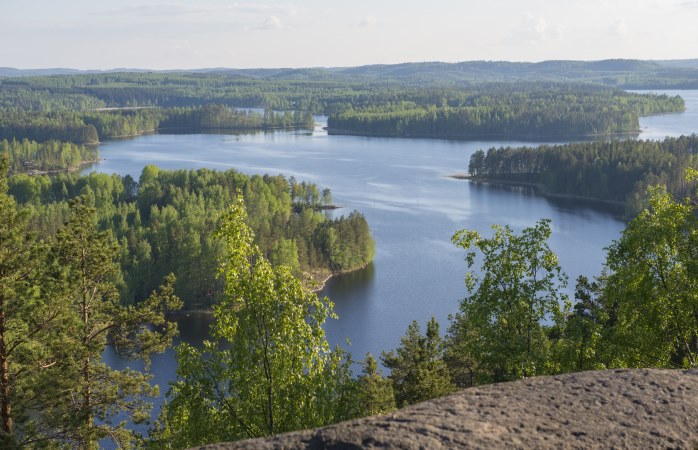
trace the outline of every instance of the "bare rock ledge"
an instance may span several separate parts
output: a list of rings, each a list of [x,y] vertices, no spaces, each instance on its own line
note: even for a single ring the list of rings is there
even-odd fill
[[[512,448],[567,448],[698,449],[698,371],[640,369],[587,372],[529,379],[468,389],[449,396],[417,404],[390,414],[346,422],[318,429],[293,432],[266,438],[202,446],[200,450],[257,449],[371,449]]]

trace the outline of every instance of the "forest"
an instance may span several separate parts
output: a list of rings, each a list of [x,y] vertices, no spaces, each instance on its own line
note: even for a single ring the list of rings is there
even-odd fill
[[[122,282],[118,285],[122,303],[135,304],[146,298],[169,272],[178,278],[174,286],[186,309],[209,308],[222,297],[222,285],[216,276],[216,265],[222,250],[219,241],[212,237],[219,218],[239,190],[244,194],[248,212],[248,222],[256,237],[256,244],[273,265],[286,265],[310,287],[333,273],[355,270],[370,263],[374,255],[374,243],[364,216],[357,212],[331,220],[321,209],[331,204],[332,199],[330,189],[319,189],[314,183],[300,182],[280,176],[248,176],[233,170],[218,172],[206,169],[169,171],[147,165],[137,181],[131,177],[93,173],[85,176],[66,174],[36,176],[17,174],[9,179],[9,192],[19,204],[31,210],[31,229],[44,240],[55,236],[70,216],[70,199],[84,197],[87,205],[95,208],[99,231],[111,233],[119,247]]]
[[[93,146],[78,145],[71,142],[62,142],[53,140],[40,143],[26,139],[19,141],[14,139],[10,141],[6,140],[0,141],[0,154],[7,154],[11,173],[41,173],[76,170],[84,164],[97,161],[99,157],[99,150]]]
[[[192,78],[224,76],[240,79],[273,81],[278,80],[292,80],[302,82],[358,82],[365,83],[386,82],[417,86],[439,85],[460,86],[487,81],[492,82],[515,82],[538,81],[584,83],[620,87],[626,89],[698,89],[698,59],[671,60],[607,59],[596,61],[552,60],[536,62],[484,61],[466,61],[453,63],[437,62],[418,62],[395,64],[382,64],[353,67],[313,68],[231,69],[201,69],[189,72]],[[117,71],[85,71],[70,69],[22,69],[0,68],[0,76],[17,78],[24,77],[113,75]],[[139,74],[153,74],[171,77],[182,73],[174,71],[150,71],[138,70]],[[69,100],[75,104],[89,104],[89,99],[76,95]]]
[[[79,175],[71,171],[99,157],[95,142],[146,133],[233,129],[247,131],[313,127],[313,114],[328,114],[330,129],[361,134],[458,138],[477,136],[558,137],[637,132],[639,116],[684,110],[681,97],[627,93],[617,86],[677,86],[696,82],[695,69],[643,61],[613,60],[591,63],[569,61],[528,64],[474,62],[443,66],[439,63],[336,69],[285,69],[188,73],[90,73],[0,78],[0,449],[97,449],[106,444],[119,448],[182,449],[209,443],[264,436],[386,412],[471,386],[574,371],[631,367],[698,368],[698,236],[696,135],[659,141],[606,141],[476,151],[469,165],[473,179],[540,184],[546,191],[626,202],[632,215],[623,232],[608,248],[603,269],[596,277],[578,277],[571,296],[566,273],[548,244],[554,224],[545,218],[518,231],[507,225],[494,225],[487,235],[471,229],[454,230],[451,243],[464,253],[466,294],[443,330],[437,320],[410,324],[398,347],[356,361],[341,347],[330,348],[322,325],[336,316],[332,301],[315,293],[321,279],[370,265],[376,250],[366,218],[357,211],[336,218],[330,189],[282,175],[246,175],[234,170],[166,170],[148,164],[138,177],[101,174]],[[152,356],[174,348],[178,370],[160,414],[153,418],[150,403],[159,393],[149,372]],[[199,346],[174,341],[178,331],[173,316],[198,309],[213,316],[209,339]],[[106,350],[143,364],[143,370],[109,366],[102,360]]]
[[[312,114],[327,114],[330,132],[366,135],[453,138],[484,137],[565,137],[635,132],[639,130],[639,116],[684,110],[684,101],[679,97],[631,93],[609,86],[553,81],[482,82],[458,84],[429,81],[409,83],[377,79],[369,81],[358,79],[351,81],[329,77],[319,79],[249,78],[217,73],[120,73],[14,78],[0,78],[0,139],[61,140],[79,143],[92,143],[102,139],[140,134],[162,128],[207,129],[227,128],[252,129],[312,127]],[[220,105],[232,108],[265,108],[265,115],[260,119],[243,112],[235,112]],[[118,108],[106,112],[102,108]]]
[[[223,130],[246,131],[297,128],[312,128],[314,121],[311,114],[298,111],[276,112],[268,109],[262,114],[232,109],[224,106],[213,105],[172,108],[117,108],[113,110],[69,111],[35,112],[13,109],[0,111],[0,139],[9,140],[29,140],[43,142],[54,140],[79,144],[96,144],[103,140],[135,136],[160,130],[197,132],[209,130]]]
[[[618,140],[583,142],[565,144],[514,148],[508,147],[479,150],[471,156],[468,170],[473,180],[513,182],[538,185],[545,193],[568,195],[624,203],[628,214],[635,215],[647,205],[644,193],[649,186],[664,185],[673,195],[684,196],[689,195],[692,184],[687,182],[684,176],[686,169],[698,167],[698,136],[694,135],[675,138],[667,138],[661,141],[649,140]]]
[[[698,368],[698,317],[695,313],[698,207],[690,198],[677,199],[660,185],[647,189],[648,205],[608,248],[604,270],[595,278],[578,277],[573,300],[567,296],[567,277],[548,244],[552,224],[545,218],[517,233],[508,226],[493,225],[490,237],[468,229],[455,232],[451,241],[465,252],[467,293],[443,336],[438,322],[432,317],[423,333],[418,322],[411,323],[397,348],[379,355],[390,374],[382,376],[372,355],[366,355],[359,376],[351,374],[352,358],[341,348],[329,349],[322,324],[334,315],[332,302],[304,288],[291,263],[271,264],[285,245],[263,237],[265,229],[255,224],[261,205],[274,212],[273,189],[283,192],[283,206],[298,202],[301,213],[315,217],[309,206],[330,193],[280,177],[246,177],[231,171],[163,171],[148,165],[138,181],[107,175],[41,177],[9,176],[9,159],[5,154],[0,175],[0,243],[0,441],[4,448],[96,448],[106,439],[121,448],[181,449],[207,443],[235,440],[330,424],[343,420],[386,412],[470,386],[535,376],[594,369],[629,367]],[[108,345],[124,356],[149,361],[152,354],[169,349],[177,329],[165,316],[182,307],[175,275],[153,261],[163,248],[171,260],[205,272],[205,278],[179,270],[180,277],[196,284],[219,274],[220,292],[213,308],[211,339],[200,348],[183,342],[176,347],[178,370],[161,413],[144,437],[115,419],[141,423],[149,419],[148,399],[157,394],[145,372],[107,367],[99,357]],[[189,240],[176,225],[193,219],[187,210],[200,208],[195,215],[201,220],[214,221],[205,209],[207,201],[226,203],[207,233]],[[159,287],[142,296],[127,289],[130,264],[141,264]],[[206,266],[192,249],[212,243],[218,248],[217,261]],[[318,223],[325,246],[342,227],[340,221]],[[131,239],[138,248],[128,254],[143,259],[123,260]],[[688,185],[698,180],[698,172],[686,170]],[[308,256],[332,257],[308,246]],[[278,208],[272,223],[289,211]],[[186,240],[182,253],[171,243]]]
[[[560,85],[514,84],[510,85],[494,85],[482,92],[440,105],[419,104],[407,101],[399,103],[348,110],[328,118],[329,133],[408,137],[429,137],[458,139],[511,137],[520,138],[550,138],[592,136],[639,132],[639,116],[684,110],[683,100],[678,96],[671,98],[664,95],[639,95],[606,88]]]

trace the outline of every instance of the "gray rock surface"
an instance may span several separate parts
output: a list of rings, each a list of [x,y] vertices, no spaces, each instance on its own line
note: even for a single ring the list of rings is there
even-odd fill
[[[294,432],[268,438],[202,446],[201,450],[256,449],[345,449],[380,448],[384,449],[499,448],[513,449],[550,448],[567,448],[698,449],[698,371],[643,369],[587,372],[529,379],[468,389],[446,397],[414,405],[391,414],[350,421],[319,429]]]

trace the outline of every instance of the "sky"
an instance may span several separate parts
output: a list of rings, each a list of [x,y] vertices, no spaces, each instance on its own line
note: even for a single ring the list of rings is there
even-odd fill
[[[426,61],[454,62],[476,60],[538,61],[554,59],[595,60],[612,58],[661,59],[698,59],[698,0],[401,0],[297,0],[293,1],[153,0],[0,0],[0,67],[43,68],[67,67],[81,69],[137,68],[158,70],[162,69],[294,67],[332,67]]]

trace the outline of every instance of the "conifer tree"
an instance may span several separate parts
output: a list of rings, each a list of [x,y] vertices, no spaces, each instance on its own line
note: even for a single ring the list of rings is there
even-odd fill
[[[396,408],[395,396],[389,379],[384,378],[378,370],[378,364],[374,357],[368,352],[362,366],[362,373],[358,378],[357,382],[359,387],[358,402],[362,409],[361,416],[370,416],[390,412]]]
[[[13,197],[8,194],[8,158],[4,153],[0,159],[0,421],[0,448],[10,448],[27,444],[35,437],[31,431],[31,422],[25,410],[35,404],[43,389],[36,382],[36,373],[55,364],[43,344],[56,321],[58,310],[47,308],[47,286],[42,284],[42,270],[44,262],[45,248],[29,231],[28,211],[19,209]]]
[[[63,328],[55,340],[60,345],[63,354],[53,373],[53,396],[40,412],[42,425],[53,434],[53,440],[81,449],[96,449],[101,439],[110,438],[121,448],[127,448],[137,441],[138,435],[125,428],[125,420],[117,424],[110,422],[118,414],[138,424],[149,417],[149,407],[144,398],[156,395],[158,389],[149,384],[150,375],[133,369],[117,370],[109,367],[100,359],[107,345],[113,345],[117,351],[127,356],[142,358],[148,365],[150,353],[166,349],[176,333],[176,325],[165,320],[164,313],[180,307],[181,302],[173,293],[174,276],[168,276],[160,290],[139,305],[126,307],[121,305],[116,284],[119,279],[118,246],[108,232],[98,232],[96,228],[95,210],[87,206],[85,197],[75,199],[71,204],[72,216],[64,228],[59,231],[53,255],[60,264],[59,276],[64,285],[62,300],[66,306],[66,314],[62,318]]]
[[[426,334],[422,335],[418,324],[415,320],[409,325],[406,333],[401,339],[401,346],[395,351],[383,352],[381,359],[383,363],[392,372],[389,376],[394,391],[397,407],[402,407],[422,401],[445,395],[452,392],[455,388],[451,381],[449,371],[443,359],[443,341],[440,335],[438,322],[433,317],[427,324]]]

